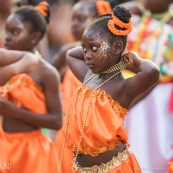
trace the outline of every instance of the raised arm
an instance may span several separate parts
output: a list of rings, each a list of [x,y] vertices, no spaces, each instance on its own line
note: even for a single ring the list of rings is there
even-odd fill
[[[70,49],[67,53],[67,62],[71,70],[78,79],[79,81],[83,82],[85,76],[89,69],[86,64],[84,60],[84,53],[82,47],[75,47],[77,48]]]
[[[31,71],[37,65],[39,60],[38,59],[34,54],[28,52],[20,51],[16,51],[10,50],[0,49],[0,85],[2,85],[8,81],[10,77],[11,77],[16,74],[21,73],[26,73]]]
[[[43,84],[45,98],[47,111],[48,112],[43,115],[41,115],[38,113],[33,112],[29,110],[20,108],[10,101],[7,100],[3,98],[0,98],[0,114],[4,116],[4,117],[8,117],[18,119],[34,126],[39,128],[43,127],[51,129],[55,129],[57,130],[61,128],[62,122],[62,114],[60,97],[59,90],[58,88],[60,79],[55,69],[53,71],[50,67],[50,69],[46,69],[44,68],[42,73],[43,77],[42,86]]]
[[[66,71],[67,64],[66,61],[66,54],[68,50],[73,48],[77,45],[73,43],[74,44],[70,44],[62,46],[60,50],[59,50],[57,54],[56,53],[52,59],[51,64],[59,71],[61,78],[61,80],[62,82]]]
[[[131,100],[134,100],[135,99],[142,94],[143,94],[155,86],[158,82],[160,78],[160,75],[159,68],[151,61],[140,58],[137,54],[133,52],[129,52],[129,53],[124,54],[122,58],[123,59],[128,62],[130,63],[128,69],[137,74],[133,77],[126,79],[125,85],[124,92]]]

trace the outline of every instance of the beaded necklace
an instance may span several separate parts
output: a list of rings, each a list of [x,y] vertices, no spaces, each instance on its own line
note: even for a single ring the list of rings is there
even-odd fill
[[[120,70],[122,70],[129,66],[129,63],[123,62],[121,62],[117,64],[102,72],[97,74],[93,74],[90,78],[85,81],[82,85],[78,87],[74,93],[70,102],[70,104],[67,116],[66,123],[65,132],[63,142],[62,149],[61,153],[60,160],[58,168],[58,173],[61,173],[61,169],[63,156],[66,142],[67,137],[68,127],[72,110],[73,104],[74,104],[74,100],[78,91],[86,84],[91,80],[98,75],[102,73],[105,74],[116,72],[115,74],[114,74],[103,82],[100,85],[93,89],[89,98],[88,104],[87,107],[84,118],[84,121],[82,127],[82,131],[80,135],[79,141],[75,155],[73,161],[72,169],[72,173],[74,172],[74,168],[78,153],[80,145],[82,141],[83,136],[85,127],[85,125],[87,121],[89,110],[93,96],[96,90],[100,88],[101,86],[105,84],[112,79],[122,71]]]

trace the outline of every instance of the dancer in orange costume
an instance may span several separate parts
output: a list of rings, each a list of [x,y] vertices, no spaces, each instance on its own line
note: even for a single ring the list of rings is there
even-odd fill
[[[67,111],[69,104],[70,101],[73,94],[76,89],[81,83],[74,75],[66,64],[66,52],[70,49],[78,46],[81,45],[81,38],[84,30],[92,21],[97,15],[105,13],[111,13],[112,9],[112,7],[116,5],[116,4],[112,2],[110,7],[110,2],[100,1],[95,2],[87,1],[82,1],[84,2],[79,2],[75,4],[73,8],[72,23],[71,27],[72,33],[76,40],[76,42],[66,45],[61,48],[59,52],[54,58],[52,63],[57,69],[60,73],[63,81],[61,85],[62,99],[63,113],[65,114]],[[73,153],[68,149],[67,148],[66,154],[62,167],[62,172],[67,172],[65,173],[71,172]],[[59,159],[60,159],[61,150],[62,146],[63,138],[63,128],[61,128],[57,133],[55,141],[57,148]]]
[[[112,14],[102,15],[91,23],[85,30],[82,37],[82,47],[75,48],[68,51],[67,56],[68,64],[75,75],[83,84],[77,88],[71,100],[69,108],[66,116],[65,123],[63,145],[61,155],[61,159],[59,163],[59,172],[61,172],[61,168],[66,147],[73,151],[74,155],[72,172],[89,173],[93,172],[108,173],[121,173],[125,172],[132,173],[137,173],[141,172],[140,168],[127,142],[128,137],[124,125],[124,119],[132,102],[139,96],[147,91],[147,90],[158,82],[160,76],[158,67],[150,61],[141,59],[136,53],[130,52],[123,54],[126,44],[127,36],[132,29],[131,13],[125,8],[116,6],[113,10]],[[124,79],[120,71],[125,68],[127,68],[137,74],[133,77],[128,79]],[[82,70],[88,68],[87,72]]]
[[[47,2],[41,2],[35,7],[23,7],[11,14],[7,20],[6,27],[6,32],[5,47],[10,50],[30,51],[30,55],[34,53],[38,63],[31,71],[27,72],[27,69],[22,73],[15,75],[11,75],[11,79],[4,85],[0,87],[0,92],[1,96],[0,101],[0,113],[3,117],[3,127],[5,142],[4,153],[6,154],[5,163],[7,163],[11,166],[3,168],[3,173],[11,171],[14,173],[27,173],[31,172],[36,173],[46,173],[50,172],[55,173],[57,172],[57,154],[55,146],[51,139],[44,135],[42,133],[40,129],[42,127],[54,129],[58,130],[61,126],[62,122],[62,115],[60,99],[58,88],[59,84],[59,75],[55,69],[49,63],[42,59],[40,54],[34,49],[43,36],[46,31],[47,23],[45,19],[48,19],[49,10]],[[2,69],[7,67],[1,61],[1,65]],[[23,68],[19,66],[18,69]]]
[[[31,69],[38,63],[38,59],[35,58],[32,54],[24,52],[11,51],[7,51],[4,49],[0,49],[0,61],[1,67],[3,66],[2,65],[6,67],[0,68],[0,85],[2,85],[13,75],[18,74],[16,73],[30,72]],[[5,146],[6,148],[6,142],[4,133],[2,129],[2,116],[0,116],[0,140],[1,138],[0,145],[0,151],[1,155],[0,160],[0,172],[10,165],[8,165],[7,159],[7,155],[6,151],[4,151]]]

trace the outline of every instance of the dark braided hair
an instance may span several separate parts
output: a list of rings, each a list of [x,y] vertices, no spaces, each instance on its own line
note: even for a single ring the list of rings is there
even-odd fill
[[[104,15],[99,15],[91,24],[88,28],[89,29],[93,29],[93,30],[101,32],[101,34],[106,36],[111,44],[112,44],[117,40],[121,40],[123,43],[124,49],[123,48],[123,52],[124,50],[126,46],[127,40],[127,36],[117,36],[113,34],[112,33],[108,28],[107,23],[108,25],[108,21],[112,19],[112,14],[102,14]],[[121,6],[115,6],[113,9],[113,14],[120,20],[125,23],[128,23],[131,18],[131,14],[129,10]],[[124,30],[119,27],[115,25],[115,28],[119,30]]]
[[[41,38],[43,37],[46,31],[48,22],[49,22],[49,16],[50,18],[49,13],[50,14],[48,9],[47,13],[48,15],[45,17],[40,14],[40,12],[33,7],[31,6],[24,6],[22,7],[13,13],[13,14],[18,15],[20,16],[21,22],[26,22],[30,24],[32,29],[32,31],[37,31],[41,33]]]
[[[116,6],[113,10],[113,14],[119,19],[123,22],[126,23],[128,23],[131,17],[131,14],[129,10],[125,8],[120,6]]]

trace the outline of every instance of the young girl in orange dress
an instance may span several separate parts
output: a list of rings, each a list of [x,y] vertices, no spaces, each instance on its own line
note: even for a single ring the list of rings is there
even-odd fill
[[[81,45],[81,40],[83,32],[85,29],[93,20],[97,15],[107,13],[111,13],[112,9],[112,5],[113,6],[117,5],[115,3],[111,3],[104,1],[90,2],[92,1],[83,1],[75,4],[73,8],[73,12],[71,26],[71,30],[76,42],[63,46],[58,53],[54,58],[52,63],[57,69],[60,72],[62,80],[61,88],[62,94],[62,101],[63,113],[66,114],[71,98],[72,97],[74,92],[81,83],[74,75],[69,68],[66,63],[66,54],[69,49],[76,47],[80,45]],[[66,154],[64,158],[63,159],[64,161],[61,168],[61,172],[69,173],[71,172],[73,153],[68,148],[65,153]],[[58,131],[55,139],[55,143],[57,147],[58,154],[59,160],[60,158],[62,145],[64,136],[63,132],[63,128],[60,128],[62,129]]]
[[[6,153],[5,163],[7,163],[11,169],[11,172],[16,173],[22,172],[23,173],[49,173],[47,172],[56,173],[57,171],[57,153],[53,142],[47,136],[43,135],[40,129],[42,127],[59,130],[62,123],[62,115],[60,99],[58,88],[59,84],[59,75],[52,65],[41,58],[40,54],[36,52],[35,47],[41,39],[46,31],[47,25],[45,18],[48,18],[49,9],[47,2],[41,2],[35,7],[23,7],[9,16],[6,23],[6,31],[5,48],[9,50],[14,50],[27,51],[34,55],[38,61],[37,65],[28,72],[22,73],[12,76],[8,82],[0,87],[0,92],[1,96],[0,101],[0,113],[3,117],[3,135],[5,139],[5,146],[3,149],[5,155]],[[7,67],[1,62],[2,69]],[[7,168],[1,171],[8,172],[7,167],[4,167]]]
[[[4,85],[7,80],[9,80],[10,77],[17,74],[18,73],[29,72],[31,71],[33,67],[37,65],[38,61],[33,54],[21,51],[8,51],[4,49],[0,49],[0,67],[4,66],[6,67],[0,68],[0,85]],[[0,140],[1,138],[0,147],[0,155],[1,153],[0,162],[0,172],[2,172],[3,168],[4,170],[7,163],[8,163],[6,159],[7,159],[6,155],[8,154],[4,151],[4,149],[6,145],[5,141],[5,137],[4,133],[2,129],[2,116],[0,116]]]
[[[139,166],[130,148],[129,144],[127,144],[128,136],[124,127],[124,119],[132,102],[138,97],[158,82],[160,75],[158,67],[150,61],[142,59],[134,52],[130,52],[123,54],[126,44],[127,36],[132,29],[131,14],[127,9],[117,5],[113,10],[112,14],[102,15],[91,23],[85,30],[82,37],[82,47],[79,47],[69,50],[67,54],[67,59],[69,66],[75,75],[83,84],[77,88],[71,100],[64,124],[64,136],[60,162],[59,163],[59,172],[61,172],[61,168],[65,147],[69,148],[74,154],[72,172],[81,173],[131,173],[140,173],[141,171]],[[127,68],[135,73],[135,76],[127,79],[122,78],[121,69]],[[87,72],[82,70],[88,68]]]

